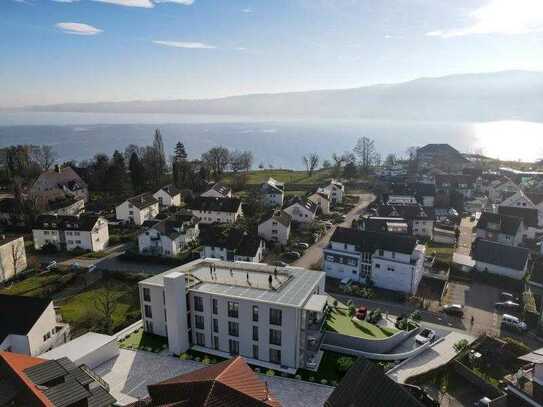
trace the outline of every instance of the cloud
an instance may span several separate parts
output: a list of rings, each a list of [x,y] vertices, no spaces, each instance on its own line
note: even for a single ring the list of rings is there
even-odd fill
[[[217,47],[212,45],[211,45],[200,42],[191,42],[169,41],[162,41],[156,40],[152,42],[158,45],[160,45],[177,48],[194,49],[214,49]]]
[[[249,8],[245,8],[241,10],[244,13],[252,13],[253,11],[252,9],[248,7]]]
[[[184,5],[192,5],[194,2],[194,0],[93,0],[93,1],[111,4],[129,7],[152,8],[157,4],[164,3],[170,3]]]
[[[69,34],[90,36],[99,34],[104,31],[102,30],[90,25],[82,23],[66,22],[61,22],[56,24],[56,27],[63,31],[64,33]]]
[[[514,35],[525,34],[543,31],[543,1],[539,0],[490,0],[487,4],[470,12],[468,15],[472,23],[464,27],[453,29],[437,30],[425,33],[429,36],[445,38],[450,38],[470,35],[483,34],[493,34]]]

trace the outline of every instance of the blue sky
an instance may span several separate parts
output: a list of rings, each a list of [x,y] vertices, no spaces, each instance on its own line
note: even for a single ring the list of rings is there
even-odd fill
[[[0,106],[75,102],[147,99],[202,98],[252,93],[352,87],[385,82],[398,82],[424,76],[438,76],[456,73],[495,71],[510,69],[543,70],[543,0],[208,0],[0,0]]]

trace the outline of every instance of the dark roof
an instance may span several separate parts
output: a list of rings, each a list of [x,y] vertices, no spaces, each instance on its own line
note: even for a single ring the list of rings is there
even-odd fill
[[[273,218],[273,220],[282,224],[287,227],[291,224],[291,216],[287,213],[281,210],[272,210],[267,213],[263,216],[262,217],[259,223],[262,223],[272,218]]]
[[[0,212],[5,213],[14,213],[17,211],[18,203],[16,199],[8,197],[9,198],[4,198],[0,200]]]
[[[411,236],[397,234],[378,232],[362,231],[354,229],[341,227],[337,227],[330,239],[331,242],[345,243],[355,245],[360,252],[373,252],[379,249],[406,254],[411,254],[417,245],[417,239]]]
[[[132,407],[138,406],[158,406],[171,407],[175,406],[192,407],[279,407],[280,403],[269,391],[267,385],[259,379],[240,356],[208,367],[202,368],[156,384],[148,386],[149,399],[132,404]]]
[[[182,213],[173,215],[159,222],[155,222],[151,227],[156,230],[162,234],[167,236],[173,240],[186,232],[188,228],[193,228],[199,221],[197,217],[191,214],[187,213]]]
[[[0,235],[0,246],[2,246],[4,245],[20,238],[25,238],[22,236],[12,236]]]
[[[516,235],[524,219],[503,215],[497,214],[489,212],[483,212],[480,217],[476,227],[477,229],[481,229],[489,231],[498,231],[505,234],[510,235]],[[497,230],[491,226],[497,225]]]
[[[510,246],[491,241],[478,239],[475,243],[472,253],[472,258],[476,261],[504,267],[520,271],[523,271],[529,258],[529,250],[525,248]]]
[[[424,407],[424,405],[420,402],[401,385],[395,382],[384,373],[382,369],[376,366],[368,360],[360,358],[349,370],[341,382],[334,390],[328,399],[324,404],[324,407]]]
[[[448,156],[460,159],[464,161],[468,161],[460,152],[448,144],[428,144],[422,147],[417,150],[417,154],[423,153],[424,154],[433,154],[448,155]]]
[[[436,194],[436,189],[434,184],[418,182],[419,183],[415,183],[412,187],[415,191],[415,195],[419,197],[428,196],[435,196]]]
[[[160,188],[167,193],[172,197],[173,197],[181,193],[181,192],[175,185],[171,184],[170,184]]]
[[[287,208],[297,204],[305,208],[309,211],[315,214],[318,208],[318,204],[313,202],[312,201],[302,197],[294,196],[296,197],[291,198],[284,206],[284,208]]]
[[[259,237],[237,229],[214,225],[202,225],[200,229],[200,234],[199,239],[201,244],[205,246],[221,247],[234,252],[235,255],[250,257],[254,257],[261,244],[262,239]]]
[[[134,206],[139,209],[143,209],[148,207],[154,204],[158,203],[158,201],[152,194],[148,193],[144,193],[127,199],[128,202]]]
[[[433,210],[426,208],[419,204],[415,205],[381,205],[377,208],[377,212],[379,216],[384,217],[394,217],[403,218],[407,220],[434,220],[435,216]]]
[[[378,217],[370,216],[362,219],[361,221],[364,227],[363,230],[373,232],[392,232],[388,230],[390,224],[405,224],[408,222],[402,218],[394,218]]]
[[[75,216],[41,215],[37,218],[32,229],[61,230],[67,230],[90,231],[94,228],[100,216],[83,214],[79,216]]]
[[[219,182],[217,182],[210,188],[213,190],[219,193],[224,196],[228,195],[231,191],[231,188]]]
[[[83,198],[76,199],[72,197],[65,197],[65,198],[52,201],[48,201],[48,210],[51,211],[60,209],[68,207],[74,205],[74,204],[83,200]]]
[[[226,198],[208,197],[199,197],[192,201],[189,206],[190,210],[211,211],[228,212],[233,213],[237,212],[241,204],[241,200],[238,198],[232,198],[224,197]]]
[[[529,227],[537,227],[539,222],[538,214],[538,210],[534,208],[513,207],[499,206],[498,209],[498,214],[503,215],[521,218],[524,220],[524,224]]]
[[[0,294],[0,325],[0,344],[9,334],[20,335],[27,335],[30,330],[41,316],[44,312],[51,302],[51,299],[46,299],[31,297],[20,296]]]
[[[536,206],[543,202],[543,193],[527,192],[526,195],[532,202]]]

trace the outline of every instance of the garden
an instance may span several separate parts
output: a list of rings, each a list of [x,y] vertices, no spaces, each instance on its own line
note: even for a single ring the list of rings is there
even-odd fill
[[[144,332],[143,327],[142,327],[134,331],[119,341],[119,347],[130,350],[142,350],[157,353],[168,348],[167,338],[163,337]]]
[[[356,312],[352,307],[341,304],[335,307],[331,308],[328,314],[326,324],[326,330],[338,333],[343,335],[356,337],[366,339],[383,339],[391,336],[398,332],[398,329],[391,327],[382,327],[377,324],[381,318],[380,311],[376,310],[370,312],[365,320],[354,318]]]

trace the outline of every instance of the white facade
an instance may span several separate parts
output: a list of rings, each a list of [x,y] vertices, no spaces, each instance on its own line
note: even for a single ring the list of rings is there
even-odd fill
[[[323,214],[327,215],[331,213],[330,206],[330,199],[322,195],[328,195],[328,193],[323,191],[324,192],[317,192],[309,196],[308,199],[309,200],[319,205]]]
[[[221,184],[216,184],[207,191],[206,191],[199,196],[203,197],[224,198],[230,198],[232,197],[232,193],[230,188],[225,186]]]
[[[507,267],[501,266],[480,261],[474,259],[475,261],[475,269],[481,272],[485,271],[489,273],[506,277],[517,280],[523,280],[527,272],[528,262],[526,262],[523,270],[517,270]]]
[[[258,235],[267,241],[272,242],[278,243],[282,245],[287,245],[290,234],[291,227],[290,223],[287,225],[283,224],[273,217],[269,218],[258,225]]]
[[[305,366],[307,351],[306,346],[309,333],[309,314],[303,307],[314,294],[324,294],[324,273],[312,272],[297,268],[284,268],[278,277],[282,284],[304,287],[296,298],[289,298],[287,302],[278,299],[273,290],[249,288],[245,287],[245,273],[252,279],[258,279],[263,273],[266,281],[268,275],[274,275],[273,267],[250,263],[212,262],[205,260],[199,260],[139,282],[141,304],[145,330],[161,336],[168,336],[170,352],[180,354],[192,347],[196,350],[227,357],[233,354],[240,354],[252,364],[289,372]],[[199,279],[208,274],[208,264],[215,264],[220,276],[214,280],[194,284],[184,273],[203,267]],[[221,275],[229,271],[234,274],[233,285],[222,281]],[[317,330],[314,335],[322,335]],[[288,281],[286,275],[292,275]]]
[[[91,230],[80,230],[73,228],[62,228],[62,223],[58,226],[51,225],[50,229],[33,229],[33,240],[35,249],[40,250],[48,244],[52,244],[60,250],[67,250],[82,249],[87,251],[96,252],[102,251],[108,246],[109,240],[109,232],[108,223],[105,218],[99,217]]]
[[[225,247],[202,245],[201,248],[200,257],[203,259],[208,258],[212,258],[221,260],[236,261],[243,261],[247,262],[260,263],[264,256],[264,252],[265,246],[263,241],[260,241],[258,246],[256,249],[254,254],[247,253],[246,255],[236,254],[233,253]]]
[[[264,206],[269,207],[282,207],[284,200],[284,183],[279,182],[272,178],[269,178],[268,181],[261,186],[262,196],[262,202]]]
[[[522,222],[515,235],[506,234],[500,231],[496,231],[478,228],[476,231],[476,238],[486,240],[494,241],[503,244],[513,246],[519,246],[523,241],[525,231]]]
[[[161,188],[156,192],[152,195],[159,201],[159,206],[164,207],[180,207],[182,202],[181,197],[181,193],[178,193],[172,196],[168,192]]]
[[[425,219],[412,219],[412,235],[416,237],[426,238],[431,240],[433,237],[434,221]]]
[[[312,223],[315,219],[316,212],[309,209],[305,206],[300,203],[301,202],[297,202],[284,209],[284,213],[285,212],[290,215],[293,221],[301,223]]]
[[[333,204],[337,204],[335,203],[341,204],[343,201],[345,190],[344,185],[338,181],[332,180],[329,185],[325,186],[323,189],[327,191],[330,195],[330,200]]]
[[[18,273],[26,269],[27,267],[27,262],[25,246],[23,237],[12,239],[8,239],[4,241],[0,241],[0,282],[6,281],[14,277]]]
[[[120,220],[138,225],[142,225],[145,221],[154,219],[158,215],[159,211],[159,205],[158,201],[147,206],[142,208],[138,208],[138,207],[132,204],[127,200],[121,204],[116,207],[116,218]]]
[[[168,256],[176,256],[182,252],[187,246],[198,238],[199,234],[199,228],[197,224],[192,227],[187,228],[181,231],[176,236],[170,236],[163,234],[158,230],[154,228],[150,228],[146,230],[138,235],[138,246],[140,254],[152,254]]]
[[[215,211],[211,210],[205,210],[191,209],[192,214],[199,218],[201,223],[207,224],[216,223],[235,223],[242,214],[242,206],[240,205],[236,212]]]

